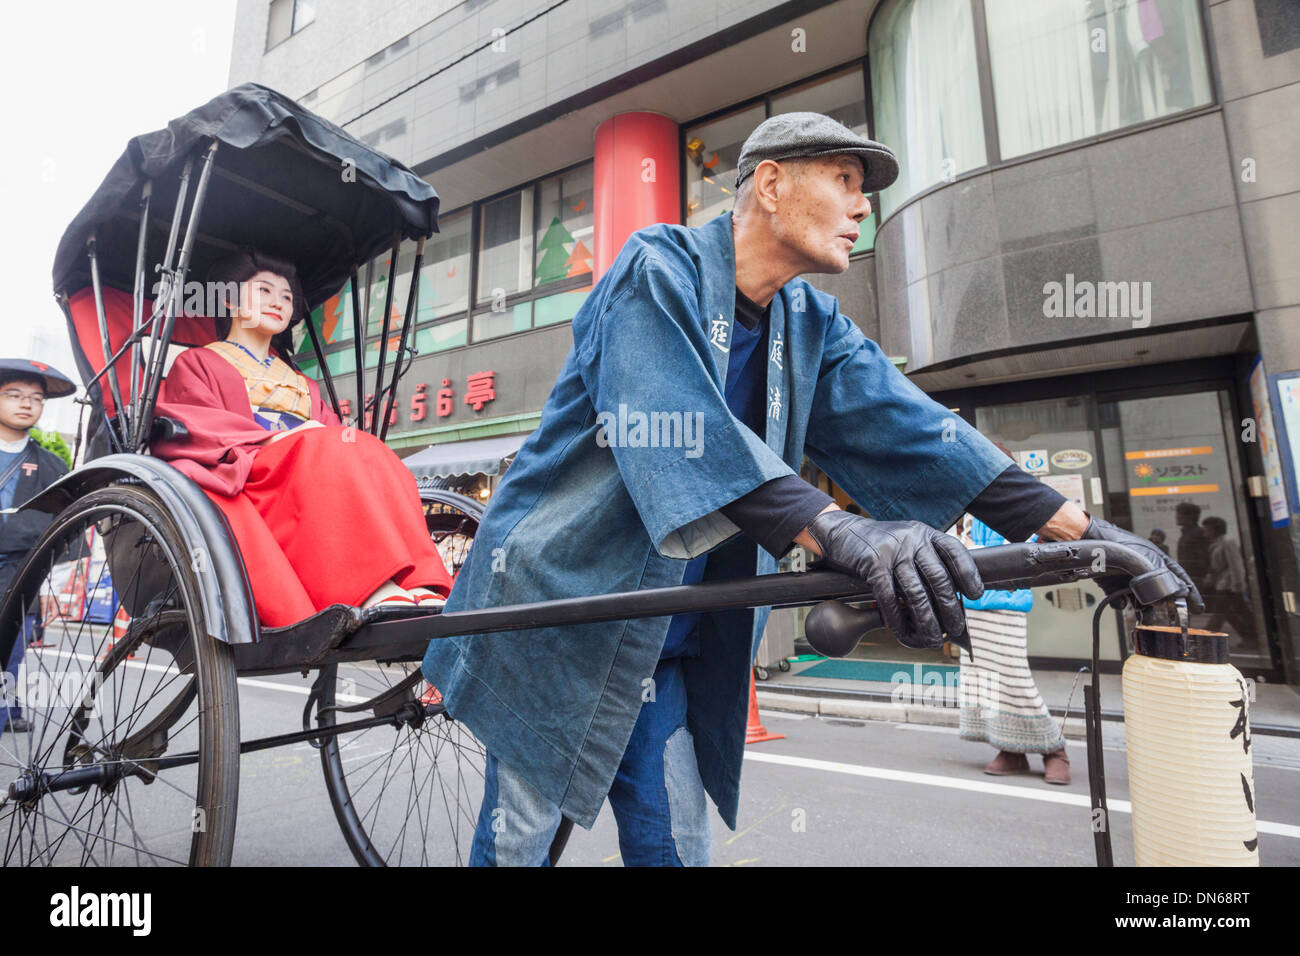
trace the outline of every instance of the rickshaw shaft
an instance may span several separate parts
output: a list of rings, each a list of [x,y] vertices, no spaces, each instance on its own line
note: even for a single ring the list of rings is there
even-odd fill
[[[136,762],[126,758],[116,761],[81,766],[50,773],[28,770],[10,783],[7,790],[9,800],[22,803],[31,801],[44,794],[93,785],[107,787],[128,776],[154,776],[157,772],[197,763],[200,757],[197,750],[184,753]],[[411,705],[391,715],[368,718],[319,728],[241,742],[240,755],[294,743],[318,739],[324,740],[344,733],[388,725],[398,727],[416,718],[422,720],[443,713],[443,704],[425,704],[421,713]]]

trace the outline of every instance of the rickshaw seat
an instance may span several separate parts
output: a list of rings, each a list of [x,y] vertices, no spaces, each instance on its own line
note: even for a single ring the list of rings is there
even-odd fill
[[[68,296],[67,309],[70,332],[85,361],[81,370],[86,377],[102,368],[105,361],[99,328],[93,289],[88,286]],[[201,346],[218,339],[215,320],[204,316],[178,315],[175,321],[172,340],[164,366],[164,376],[177,355],[188,347]],[[130,336],[133,326],[132,295],[116,288],[103,288],[103,301],[111,355]],[[121,395],[129,395],[130,371],[129,349],[116,364],[114,369]],[[111,390],[104,382],[99,389],[99,401],[107,418],[117,417]],[[152,312],[153,300],[145,298],[142,314],[146,321]]]

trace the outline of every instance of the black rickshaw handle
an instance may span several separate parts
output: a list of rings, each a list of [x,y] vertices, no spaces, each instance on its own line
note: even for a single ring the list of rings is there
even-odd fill
[[[872,596],[864,581],[836,571],[813,571],[762,575],[736,580],[561,599],[535,603],[449,612],[428,618],[427,627],[431,638],[622,620],[764,606],[776,608],[818,605],[804,625],[808,640],[818,652],[832,657],[847,654],[865,632],[884,626],[877,608],[848,608],[839,601],[872,602]],[[1184,591],[1184,586],[1165,568],[1156,568],[1143,556],[1119,543],[1090,541],[1013,544],[979,549],[970,553],[987,588],[1006,589],[1064,583],[1101,575],[1127,574],[1137,602],[1149,606]]]

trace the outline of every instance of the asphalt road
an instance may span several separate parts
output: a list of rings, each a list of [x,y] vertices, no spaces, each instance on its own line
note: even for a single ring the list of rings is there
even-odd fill
[[[1042,782],[1040,760],[1032,758],[1030,775],[996,778],[981,773],[992,748],[959,740],[954,729],[871,721],[842,720],[763,712],[764,724],[787,739],[748,746],[738,828],[734,833],[713,816],[713,865],[718,866],[915,865],[1092,866],[1094,855],[1086,776],[1086,752],[1081,742],[1069,744],[1074,780],[1068,787],[1051,787]],[[354,865],[327,798],[318,751],[303,743],[243,757],[235,865]],[[1255,735],[1253,749],[1261,861],[1268,866],[1300,866],[1300,740]],[[240,681],[243,738],[298,730],[308,681],[278,677]],[[1116,865],[1132,864],[1131,817],[1117,807],[1128,798],[1122,728],[1108,725],[1106,759]],[[576,828],[561,863],[567,865],[620,865],[616,827],[606,808],[590,833]],[[382,761],[383,748],[360,741],[345,752],[355,768]],[[392,799],[399,808],[405,784],[396,784]]]

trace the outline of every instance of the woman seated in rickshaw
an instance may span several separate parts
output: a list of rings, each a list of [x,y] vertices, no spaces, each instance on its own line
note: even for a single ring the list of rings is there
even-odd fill
[[[290,625],[334,603],[368,607],[377,603],[440,604],[450,591],[451,579],[428,533],[414,477],[383,442],[362,429],[346,427],[324,402],[316,385],[283,360],[292,353],[291,327],[308,316],[296,269],[291,264],[254,251],[243,251],[214,264],[207,279],[239,286],[238,298],[217,322],[218,341],[181,352],[170,369],[159,395],[156,414],[182,422],[188,434],[154,442],[151,450],[197,482],[227,517],[247,570],[260,620],[268,628]]]

